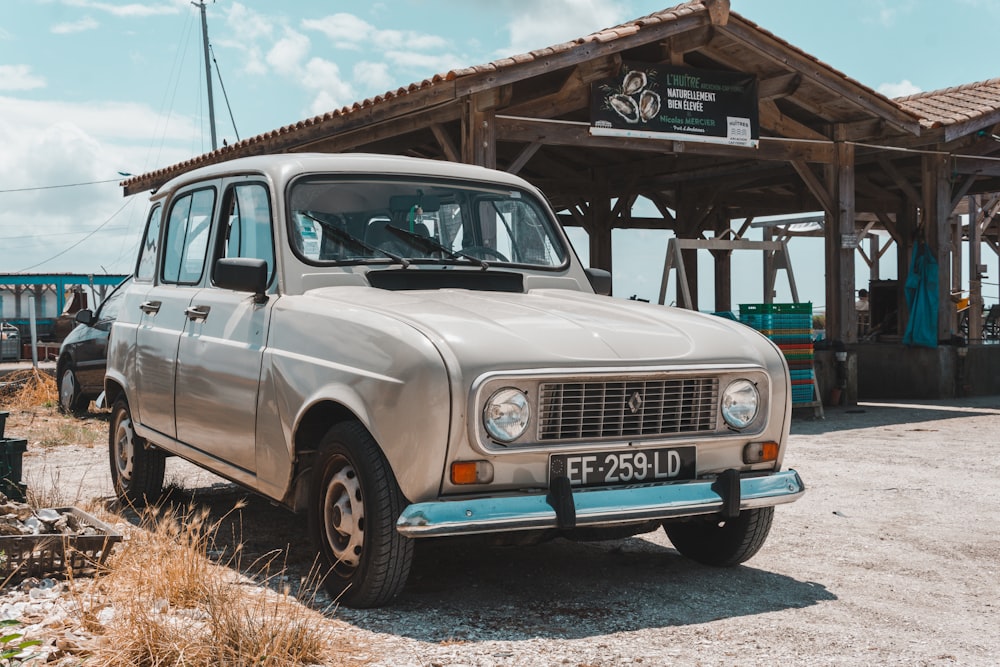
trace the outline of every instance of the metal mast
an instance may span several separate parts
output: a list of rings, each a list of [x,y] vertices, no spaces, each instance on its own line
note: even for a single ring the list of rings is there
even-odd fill
[[[209,44],[207,30],[206,5],[204,1],[198,2],[192,2],[191,4],[199,8],[201,13],[204,59],[206,74],[207,95],[211,135],[211,143],[213,151],[217,149],[216,128],[215,123],[212,79],[209,55]]]

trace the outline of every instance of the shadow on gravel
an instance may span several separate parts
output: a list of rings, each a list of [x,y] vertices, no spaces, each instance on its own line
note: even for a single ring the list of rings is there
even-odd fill
[[[748,616],[786,609],[807,607],[838,598],[819,583],[799,581],[752,566],[767,567],[767,549],[747,566],[723,569],[700,566],[665,547],[641,537],[598,543],[578,543],[560,539],[532,547],[495,547],[476,537],[419,540],[408,587],[391,607],[371,610],[334,609],[324,593],[311,602],[316,609],[367,630],[398,635],[428,642],[510,640],[537,638],[579,638],[640,629],[698,624],[727,617]],[[215,543],[218,562],[233,566],[230,556],[238,543],[243,542],[242,569],[247,576],[258,574],[248,567],[255,559],[280,551],[269,574],[285,566],[289,576],[265,582],[274,589],[307,577],[315,555],[305,531],[305,519],[227,483],[208,488],[174,491],[170,500],[179,509],[208,506],[212,520],[222,522]],[[246,501],[244,509],[232,511],[239,501]]]
[[[813,418],[811,408],[794,410],[791,428],[792,435],[800,434],[808,435],[855,429],[911,424],[948,419],[965,418],[989,415],[1000,415],[1000,395],[931,401],[895,401],[863,402],[851,407],[825,407],[825,419]]]

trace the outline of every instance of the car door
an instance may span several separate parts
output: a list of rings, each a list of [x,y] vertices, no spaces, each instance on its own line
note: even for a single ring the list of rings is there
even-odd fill
[[[260,374],[271,310],[276,299],[272,297],[260,303],[252,294],[219,288],[210,282],[196,293],[186,309],[184,326],[177,353],[176,425],[178,439],[214,458],[238,469],[228,471],[229,476],[239,478],[241,473],[253,474],[256,470],[255,432]],[[266,183],[242,179],[228,182],[223,190],[220,218],[212,255],[212,265],[221,258],[238,257],[263,259],[268,264],[268,284],[273,283],[275,267],[271,206]]]
[[[192,299],[205,280],[208,243],[216,198],[216,187],[197,186],[180,192],[171,201],[165,218],[156,279],[138,307],[142,312],[136,332],[135,363],[135,396],[138,417],[142,425],[173,438],[176,434],[174,407],[176,393],[185,391],[183,386],[176,386],[176,363],[179,339],[188,320],[187,311]]]

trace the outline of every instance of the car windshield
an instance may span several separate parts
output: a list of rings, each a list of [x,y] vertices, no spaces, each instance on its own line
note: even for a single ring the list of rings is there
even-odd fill
[[[563,265],[568,257],[563,242],[547,209],[529,192],[516,189],[503,189],[480,184],[412,179],[342,178],[326,176],[299,179],[290,190],[290,239],[295,252],[307,261],[323,264],[377,262],[472,264],[486,266],[500,263],[554,268]]]

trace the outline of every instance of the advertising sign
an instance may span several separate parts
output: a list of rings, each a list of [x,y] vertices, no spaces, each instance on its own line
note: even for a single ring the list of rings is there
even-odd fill
[[[629,62],[624,62],[619,75],[593,83],[591,98],[591,135],[654,138],[757,147],[759,138],[757,80],[755,76],[744,73]]]

